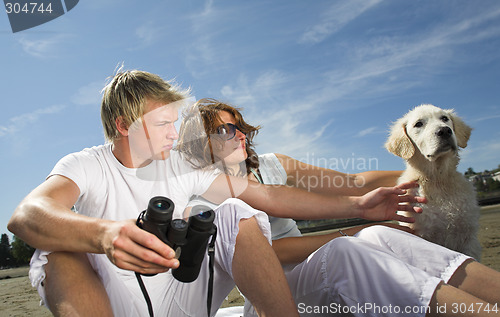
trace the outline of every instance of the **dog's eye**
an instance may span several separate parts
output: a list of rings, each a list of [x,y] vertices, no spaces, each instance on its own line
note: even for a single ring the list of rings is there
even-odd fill
[[[449,120],[450,119],[446,116],[442,116],[441,119],[443,122],[448,122]]]
[[[423,126],[423,122],[421,121],[419,121],[415,123],[414,126],[416,128],[422,127]]]

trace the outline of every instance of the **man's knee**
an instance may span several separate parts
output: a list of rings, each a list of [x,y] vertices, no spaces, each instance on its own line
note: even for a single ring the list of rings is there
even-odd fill
[[[82,253],[60,252],[53,252],[47,255],[48,262],[45,266],[45,270],[46,276],[44,286],[47,288],[58,287],[52,284],[63,281],[67,278],[73,278],[74,275],[80,276],[94,272],[86,255]]]
[[[45,267],[46,278],[42,285],[45,292],[45,301],[48,307],[54,315],[61,316],[84,315],[98,309],[99,313],[98,316],[112,316],[112,312],[108,297],[104,287],[101,281],[92,267],[85,253],[58,252],[53,252],[47,256],[48,262]]]

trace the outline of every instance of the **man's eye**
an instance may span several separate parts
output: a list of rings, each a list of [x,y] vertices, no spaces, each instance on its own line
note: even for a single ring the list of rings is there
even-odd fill
[[[449,120],[450,119],[446,116],[442,116],[441,119],[443,122],[448,122]]]
[[[414,127],[417,128],[422,127],[423,126],[423,122],[419,121],[415,123]]]

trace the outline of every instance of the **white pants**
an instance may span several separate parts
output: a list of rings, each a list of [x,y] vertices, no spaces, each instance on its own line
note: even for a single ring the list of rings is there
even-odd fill
[[[236,238],[239,231],[239,220],[255,217],[262,232],[270,242],[271,233],[267,215],[252,208],[240,200],[230,198],[216,209],[215,223],[218,229],[214,270],[214,284],[211,316],[214,316],[223,301],[235,285],[232,275],[232,263]],[[207,312],[208,259],[206,255],[199,276],[193,283],[183,283],[176,280],[169,271],[152,277],[142,277],[152,302],[155,316],[206,316]],[[113,265],[104,254],[88,254],[89,261],[101,279],[108,294],[112,307],[115,316],[149,316],[146,302],[133,272],[122,270]],[[33,285],[37,288],[42,299],[46,304],[45,291],[41,282],[45,279],[44,265],[48,262],[47,258],[48,252],[37,250],[31,261],[30,276]]]
[[[312,254],[303,262],[299,264],[291,271],[285,273],[300,314],[302,316],[424,316],[434,292],[440,282],[447,282],[456,270],[469,257],[427,241],[405,232],[384,226],[372,226],[361,231],[353,237],[343,237],[332,240]],[[252,310],[245,306],[245,316],[252,316]]]

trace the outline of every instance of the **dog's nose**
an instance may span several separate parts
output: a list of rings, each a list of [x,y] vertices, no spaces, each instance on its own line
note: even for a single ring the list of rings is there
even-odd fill
[[[437,130],[436,135],[441,138],[447,139],[447,138],[451,137],[452,133],[453,133],[451,128],[449,127],[442,127]]]

